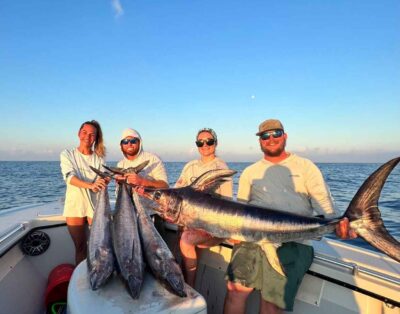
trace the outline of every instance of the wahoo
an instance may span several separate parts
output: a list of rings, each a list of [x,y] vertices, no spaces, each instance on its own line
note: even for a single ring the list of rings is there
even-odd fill
[[[107,187],[98,193],[98,201],[94,213],[87,249],[87,262],[89,273],[89,279],[92,290],[96,290],[108,280],[114,271],[114,254],[112,244],[110,225],[110,219],[111,209]],[[94,171],[102,177],[106,177],[101,172],[96,169],[91,167]]]
[[[159,234],[141,202],[140,198],[135,192],[133,195],[134,203],[136,206],[138,214],[138,222],[141,241],[144,255],[148,265],[156,278],[167,286],[174,293],[181,297],[186,297],[187,295],[185,291],[184,280],[181,269],[167,245]]]
[[[95,210],[89,239],[88,250],[88,257],[87,261],[89,270],[89,276],[92,289],[95,290],[106,282],[114,271],[115,259],[121,276],[128,288],[129,292],[133,298],[138,298],[139,296],[144,274],[144,266],[138,231],[136,212],[128,188],[126,184],[121,184],[118,190],[115,212],[112,215],[109,200],[107,188],[99,192],[99,200],[98,205]],[[131,172],[137,173],[144,169],[148,163],[148,160],[135,167],[129,168]],[[101,172],[100,170],[90,167],[98,175],[103,178],[109,177],[113,177],[114,173]]]
[[[349,219],[351,228],[362,238],[374,247],[400,263],[400,243],[391,236],[384,226],[378,206],[378,200],[385,181],[392,170],[400,162],[400,157],[391,160],[383,165],[371,175],[367,179],[360,188],[349,205],[343,216],[330,219],[303,216],[253,205],[218,198],[209,193],[236,172],[231,170],[212,170],[205,173],[194,181],[190,186],[179,188],[157,189],[144,188],[144,196],[158,203],[159,207],[155,209],[161,217],[170,222],[190,228],[203,230],[216,237],[258,243],[263,249],[270,263],[279,273],[284,274],[277,258],[276,246],[284,242],[305,240],[318,238],[325,234],[333,232],[341,219],[345,217]]]
[[[112,233],[113,245],[122,280],[124,281],[132,298],[137,299],[139,298],[140,292],[144,279],[144,265],[139,235],[138,231],[137,216],[136,210],[131,197],[130,188],[124,183],[119,186],[116,203],[115,210],[111,227]]]

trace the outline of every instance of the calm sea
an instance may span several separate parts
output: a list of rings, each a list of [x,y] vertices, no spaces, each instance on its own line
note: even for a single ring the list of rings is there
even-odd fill
[[[59,162],[14,162],[0,161],[0,210],[31,204],[51,202],[63,198],[65,191],[65,185],[60,172]],[[320,163],[319,166],[329,186],[337,207],[339,211],[343,212],[360,186],[369,175],[380,166],[380,164],[330,163]],[[385,225],[391,234],[400,241],[400,167],[393,170],[384,187],[381,194],[379,205]],[[171,185],[175,183],[185,163],[181,162],[166,162],[169,181]],[[249,163],[228,163],[229,167],[238,172],[234,177],[234,192],[237,193],[239,175]],[[352,243],[362,246],[367,247],[362,240],[357,239]],[[109,189],[114,190],[115,186],[112,182]],[[116,164],[112,162],[108,162],[112,166]],[[110,197],[114,195],[111,190]]]

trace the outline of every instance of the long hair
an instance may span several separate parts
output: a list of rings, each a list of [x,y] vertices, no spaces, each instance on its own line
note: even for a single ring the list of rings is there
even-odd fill
[[[93,126],[96,130],[96,137],[94,145],[94,152],[100,157],[105,157],[106,153],[106,148],[104,144],[103,136],[101,127],[99,123],[95,120],[94,120],[83,122],[79,130],[80,132],[84,125],[89,125]]]

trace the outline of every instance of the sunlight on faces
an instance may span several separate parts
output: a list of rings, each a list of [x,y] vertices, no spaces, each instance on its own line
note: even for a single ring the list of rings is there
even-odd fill
[[[283,135],[279,137],[275,138],[273,136],[269,136],[269,138],[265,140],[262,139],[262,134],[259,138],[260,147],[264,154],[265,154],[269,156],[280,156],[285,150],[287,135],[286,133],[283,133]],[[267,131],[270,132],[272,131]]]
[[[198,150],[201,156],[207,157],[210,156],[215,155],[216,146],[215,142],[214,144],[210,146],[205,143],[204,144],[202,147],[198,147]],[[214,139],[211,133],[207,132],[201,132],[197,137],[197,141],[201,141],[206,142],[211,139]]]
[[[97,133],[97,131],[95,127],[89,124],[85,124],[82,128],[78,133],[78,136],[81,143],[82,144],[87,147],[92,147],[95,142]]]
[[[120,144],[122,152],[126,155],[131,156],[135,156],[138,152],[140,148],[140,140],[136,140],[138,141],[134,144],[131,142],[130,142],[126,144],[122,143],[122,140]],[[130,140],[134,139],[134,137],[130,136],[129,136],[124,139],[125,140]]]

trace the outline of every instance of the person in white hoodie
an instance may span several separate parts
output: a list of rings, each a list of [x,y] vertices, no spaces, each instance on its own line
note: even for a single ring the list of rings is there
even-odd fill
[[[139,132],[131,128],[127,128],[122,133],[120,144],[121,150],[125,158],[118,162],[117,167],[124,168],[135,167],[146,161],[149,161],[148,165],[138,174],[133,173],[125,174],[124,179],[129,184],[146,187],[161,188],[168,188],[168,183],[167,174],[163,162],[157,155],[143,150],[143,142]]]

